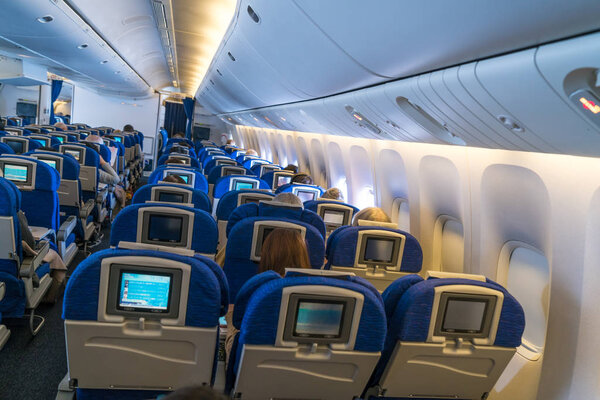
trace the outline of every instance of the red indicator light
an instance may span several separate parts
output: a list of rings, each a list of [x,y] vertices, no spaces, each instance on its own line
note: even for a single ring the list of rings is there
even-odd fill
[[[589,100],[584,97],[582,97],[578,100],[583,104],[583,107],[587,109],[593,113],[596,114],[600,113],[600,106],[595,104],[593,101]]]

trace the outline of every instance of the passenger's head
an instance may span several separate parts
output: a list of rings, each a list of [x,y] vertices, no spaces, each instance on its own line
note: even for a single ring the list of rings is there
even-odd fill
[[[184,179],[178,175],[171,174],[173,175],[168,175],[161,180],[164,182],[181,184],[185,184],[186,183]]]
[[[123,131],[126,132],[134,132],[134,129],[132,125],[128,124],[127,124],[123,127]]]
[[[291,182],[292,183],[302,184],[313,185],[313,180],[311,176],[305,173],[297,173],[292,177]]]
[[[267,237],[264,241],[261,252],[261,258],[259,268],[259,274],[268,270],[273,270],[283,276],[286,268],[311,268],[307,250],[306,244],[298,230],[282,228],[275,228]]]
[[[68,129],[68,127],[62,122],[58,122],[54,124],[55,127],[62,130],[63,131],[67,131]]]
[[[358,226],[358,221],[363,220],[379,222],[390,223],[391,221],[389,217],[381,208],[377,207],[370,207],[363,209],[354,215],[352,223],[352,226]]]
[[[178,132],[174,134],[173,134],[172,138],[184,138],[184,134],[182,132]]]
[[[245,154],[245,155],[250,156],[258,156],[258,154],[256,150],[252,149],[248,149]]]
[[[288,164],[284,169],[285,170],[293,172],[294,174],[298,173],[298,166],[292,164]]]
[[[325,191],[321,197],[321,199],[326,199],[344,201],[343,194],[340,189],[336,188],[329,188],[329,189]]]
[[[104,144],[103,140],[100,136],[92,134],[86,137],[85,141],[94,143],[99,144]]]
[[[181,388],[173,392],[162,398],[164,400],[225,400],[225,397],[216,392],[215,390],[208,386],[203,386],[198,385],[194,386],[190,386]]]
[[[170,157],[166,160],[165,164],[185,164],[185,161],[179,158],[171,157]]]
[[[296,195],[290,192],[284,192],[276,195],[273,199],[274,202],[284,203],[290,205],[303,207],[303,203],[301,199]]]
[[[226,141],[226,145],[235,146],[235,141],[233,139],[229,139]]]

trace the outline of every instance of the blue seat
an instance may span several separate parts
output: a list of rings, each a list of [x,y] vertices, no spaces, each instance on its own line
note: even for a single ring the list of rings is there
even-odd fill
[[[336,271],[351,272],[368,280],[376,287],[382,291],[390,284],[399,278],[408,274],[415,274],[421,271],[423,259],[422,249],[417,239],[409,233],[397,229],[362,226],[357,227],[349,226],[344,226],[334,231],[328,238],[326,256],[328,261],[324,269],[331,269]]]
[[[292,178],[294,174],[290,171],[284,170],[278,170],[274,171],[268,171],[261,175],[261,179],[268,183],[274,191],[279,188],[279,187],[290,183]]]
[[[166,141],[165,146],[167,146],[167,147],[171,145],[183,142],[186,143],[193,148],[194,147],[194,143],[189,139],[183,138],[168,138]]]
[[[196,168],[183,166],[165,166],[158,166],[150,175],[148,179],[148,184],[155,184],[160,182],[168,175],[173,174],[181,176],[188,176],[188,184],[195,189],[208,193],[208,183],[201,171]],[[190,178],[192,180],[191,185],[189,182]]]
[[[214,186],[213,193],[213,197],[215,200],[215,205],[218,204],[218,200],[228,192],[234,190],[259,189],[270,191],[270,188],[267,183],[254,176],[242,175],[229,175],[218,178]]]
[[[183,155],[187,155],[195,159],[199,158],[198,157],[193,147],[191,148],[177,144],[172,144],[167,146],[161,156],[168,155],[166,154],[174,155],[179,154]]]
[[[259,164],[254,164],[251,169],[252,173],[257,176],[262,178],[262,176],[268,172],[270,172],[277,171],[282,169],[280,165],[269,163],[257,163]]]
[[[157,157],[160,158],[164,152],[166,148],[169,139],[168,138],[168,134],[165,129],[160,129],[158,134],[157,137]]]
[[[289,271],[283,279],[271,270],[256,276],[245,284],[237,297],[232,324],[240,330],[235,339],[229,360],[226,389],[233,389],[233,398],[239,395],[243,398],[289,398],[292,389],[294,398],[331,400],[359,398],[380,357],[386,335],[385,313],[381,297],[368,282],[354,276],[314,276],[298,270]],[[314,315],[316,310],[320,311],[320,315]],[[263,368],[271,364],[274,368]]]
[[[323,237],[320,231],[309,223],[294,219],[289,219],[278,217],[260,216],[262,217],[249,217],[237,222],[229,232],[223,269],[227,277],[229,285],[231,298],[235,297],[244,283],[257,274],[260,256],[257,252],[257,246],[262,243],[266,230],[279,227],[299,230],[306,241],[310,264],[315,269],[322,269],[325,251]]]
[[[258,164],[271,164],[271,162],[267,160],[259,158],[250,158],[245,160],[242,164],[245,168],[251,170]]]
[[[236,166],[241,167],[236,161],[232,159],[225,155],[220,155],[216,156],[213,156],[205,158],[203,170],[208,176],[212,170],[222,165]]]
[[[252,203],[239,206],[229,216],[226,232],[228,236],[231,231],[238,222],[250,217],[269,217],[282,218],[300,221],[312,225],[325,239],[325,225],[322,219],[315,213],[309,210],[306,210],[301,207],[291,205],[283,203],[278,203],[273,201],[269,203]]]
[[[221,299],[227,296],[227,288],[220,285],[211,266],[214,262],[203,257],[191,257],[159,251],[116,249],[109,249],[95,253],[80,264],[69,279],[64,295],[63,314],[69,371],[67,376],[75,380],[77,399],[98,399],[109,398],[148,399],[188,385],[210,385],[214,381],[218,342],[219,317],[225,314],[227,307],[222,306]],[[136,308],[133,302],[139,298],[144,299],[144,286],[136,285],[136,281],[151,282],[156,304],[147,304],[146,308]],[[73,391],[65,387],[60,391]],[[147,391],[139,388],[154,388]]]
[[[15,154],[14,150],[8,145],[0,142],[0,155],[7,154],[7,155],[11,154]]]
[[[35,310],[51,286],[52,280],[49,274],[49,264],[43,262],[43,258],[48,252],[51,244],[47,241],[42,241],[36,246],[37,256],[26,256],[23,251],[20,226],[18,220],[17,214],[22,204],[21,192],[12,182],[0,177],[0,282],[4,283],[5,291],[4,296],[0,303],[0,313],[5,317],[21,318],[28,309],[30,321],[29,326],[31,332],[34,336],[44,324],[44,318],[35,315]],[[33,283],[34,273],[39,279],[39,283],[36,288]]]
[[[299,184],[292,183],[290,184],[284,185],[277,188],[275,192],[277,194],[281,193],[290,192],[296,195],[304,202],[315,200],[322,196],[325,191],[324,189],[320,187],[315,185],[311,185]]]
[[[116,246],[123,242],[145,244],[144,248],[162,249],[167,252],[169,248],[189,249],[194,253],[212,256],[216,254],[218,234],[216,223],[210,214],[204,211],[182,205],[170,204],[142,203],[144,204],[133,204],[124,208],[114,219],[111,229],[110,246]],[[157,224],[153,229],[152,224]]]
[[[188,165],[195,168],[200,168],[200,164],[199,164],[198,160],[192,157],[176,153],[169,153],[161,156],[157,162],[157,166],[167,165],[166,163],[168,159],[173,158],[181,159],[185,161],[187,163],[184,165]],[[171,164],[174,165],[180,165],[178,164]]]
[[[43,146],[36,140],[30,139],[26,136],[0,136],[0,143],[3,143],[11,147],[15,154],[23,154],[36,149]]]
[[[207,180],[210,185],[214,185],[218,179],[222,177],[225,172],[229,169],[232,173],[228,173],[228,175],[250,175],[250,171],[249,171],[242,167],[238,165],[218,165],[207,171]]]
[[[482,276],[468,276],[474,279],[431,277],[425,280],[417,275],[402,277],[389,286],[383,294],[388,327],[384,351],[370,382],[371,388],[364,398],[404,399],[415,398],[425,394],[431,399],[481,399],[486,397],[493,387],[520,344],[525,325],[523,309],[516,299],[501,286]]]
[[[205,192],[184,185],[170,184],[165,183],[163,184],[150,184],[140,187],[134,194],[132,200],[132,204],[139,204],[152,201],[156,202],[185,203],[191,204],[194,208],[211,213],[212,207],[209,197]]]

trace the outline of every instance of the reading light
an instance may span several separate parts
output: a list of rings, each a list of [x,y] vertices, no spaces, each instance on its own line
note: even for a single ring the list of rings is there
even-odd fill
[[[79,49],[84,49],[88,47],[88,44],[86,43],[84,43],[76,47]]]
[[[47,23],[52,22],[54,18],[50,15],[48,15],[41,17],[37,18],[37,21],[41,23]]]
[[[102,60],[100,63],[100,64],[104,64],[108,63],[108,60]]]

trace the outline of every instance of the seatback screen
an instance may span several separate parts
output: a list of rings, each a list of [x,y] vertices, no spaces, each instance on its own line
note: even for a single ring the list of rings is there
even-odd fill
[[[123,138],[119,136],[115,136],[114,139],[115,140],[119,143],[122,143],[123,142]]]
[[[132,311],[158,313],[168,313],[170,304],[170,296],[172,284],[172,276],[167,274],[158,274],[142,273],[130,271],[121,271],[119,287],[120,287],[117,309],[128,311]]]
[[[277,177],[277,182],[276,186],[278,187],[282,186],[291,182],[292,176],[290,175],[281,175]]]
[[[365,261],[377,262],[386,263],[392,263],[394,258],[394,244],[397,242],[393,239],[373,238],[367,238],[367,242],[365,247],[364,258]]]
[[[28,166],[5,163],[3,167],[3,172],[4,178],[16,182],[27,182],[28,178]]]
[[[39,158],[39,161],[41,161],[54,168],[55,169],[57,169],[56,162],[55,160]]]
[[[81,152],[78,150],[66,149],[65,148],[64,153],[72,156],[79,162],[81,158]]]
[[[148,223],[148,235],[147,239],[152,242],[173,243],[180,243],[182,239],[183,221],[183,216],[174,216],[150,215]]]
[[[190,180],[190,175],[186,174],[174,173],[167,173],[167,176],[172,175],[174,175],[179,177],[186,183],[184,184],[189,184]]]
[[[450,298],[447,302],[441,330],[447,333],[466,333],[477,334],[483,331],[487,305],[489,301],[481,300],[464,299],[456,298]]]
[[[64,137],[62,136],[54,136],[61,144],[64,143]]]
[[[180,193],[175,193],[171,192],[161,191],[158,195],[158,201],[164,202],[177,203],[184,203],[184,194]]]
[[[302,190],[298,190],[296,194],[301,200],[303,203],[307,201],[315,200],[317,195],[318,194],[314,191]]]
[[[6,140],[4,143],[8,145],[16,154],[20,154],[24,153],[24,142],[19,140]]]
[[[256,182],[238,181],[237,180],[234,184],[234,190],[241,190],[248,189],[252,189],[256,187]]]
[[[293,330],[293,335],[298,337],[333,338],[337,338],[341,337],[342,319],[344,312],[345,302],[331,302],[308,300],[300,300],[298,303],[295,322]]]
[[[48,145],[48,141],[44,139],[33,139],[37,142],[43,147],[47,146]]]
[[[340,226],[344,224],[344,218],[346,213],[342,211],[325,210],[323,214],[323,219],[326,224],[333,225],[338,225]]]
[[[243,168],[233,167],[223,167],[221,171],[221,176],[239,175],[243,175],[245,174],[245,170]]]

